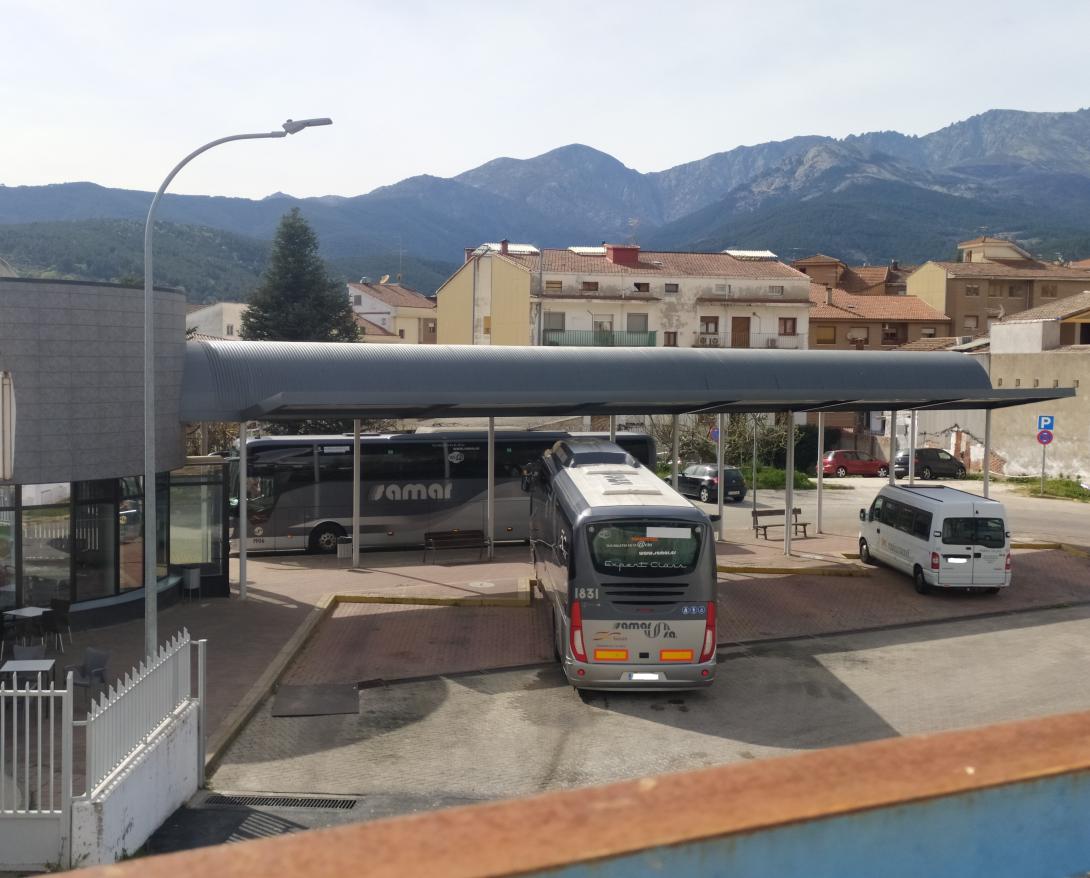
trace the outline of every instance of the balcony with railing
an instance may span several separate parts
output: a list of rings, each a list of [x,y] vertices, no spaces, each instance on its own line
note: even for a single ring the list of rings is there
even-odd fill
[[[717,348],[740,348],[807,349],[807,337],[805,333],[789,335],[773,333],[738,332],[723,332],[721,333],[699,333],[694,343],[694,347]]]
[[[553,330],[545,329],[543,333],[543,346],[590,346],[613,347],[632,347],[657,346],[657,331],[589,330]]]

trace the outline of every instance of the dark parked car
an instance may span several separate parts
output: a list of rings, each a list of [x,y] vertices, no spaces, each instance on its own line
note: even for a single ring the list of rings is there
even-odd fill
[[[836,476],[841,478],[850,475],[887,477],[889,472],[889,466],[885,461],[875,458],[864,452],[849,450],[835,450],[827,453],[823,460],[823,475],[828,476]]]
[[[915,452],[915,475],[923,479],[929,479],[945,477],[964,478],[966,474],[965,466],[946,450],[934,448],[917,448]],[[902,478],[907,475],[909,462],[908,453],[904,452],[895,458],[894,467],[895,477]]]
[[[721,480],[716,475],[716,466],[712,464],[695,464],[687,467],[679,474],[678,489],[683,495],[696,497],[703,502],[717,501],[719,488],[723,485],[724,499],[739,503],[745,498],[747,489],[742,473],[737,467],[724,466]]]

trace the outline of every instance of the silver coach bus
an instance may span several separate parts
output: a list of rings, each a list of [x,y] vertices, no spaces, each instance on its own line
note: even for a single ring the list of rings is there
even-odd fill
[[[710,518],[619,447],[603,440],[561,439],[522,483],[531,496],[530,544],[536,575],[551,605],[555,651],[569,681],[577,688],[617,690],[633,688],[699,688],[714,681],[716,662],[716,571]]]
[[[361,545],[367,548],[422,545],[426,531],[486,530],[487,434],[482,431],[446,431],[431,433],[372,435],[361,437]],[[352,519],[352,438],[343,435],[311,436],[255,438],[248,442],[248,545],[249,550],[334,552],[339,538],[350,534]],[[498,431],[495,442],[495,516],[497,539],[528,540],[528,499],[520,489],[521,476],[557,440],[572,435],[564,432]],[[616,440],[642,462],[655,461],[655,443],[650,436],[626,432]],[[237,551],[238,461],[231,463],[231,548]]]

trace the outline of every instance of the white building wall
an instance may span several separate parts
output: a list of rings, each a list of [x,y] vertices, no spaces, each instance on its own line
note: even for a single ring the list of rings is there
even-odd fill
[[[238,338],[241,326],[242,318],[247,308],[246,303],[228,302],[222,302],[209,305],[186,315],[186,329],[195,329],[197,333],[222,338]]]
[[[395,331],[394,318],[394,307],[357,288],[348,288],[353,311],[360,316],[390,331]]]
[[[1023,322],[994,322],[990,324],[990,346],[992,353],[1001,354],[1036,353],[1056,348],[1060,342],[1060,331],[1061,325],[1058,320],[1040,320]]]

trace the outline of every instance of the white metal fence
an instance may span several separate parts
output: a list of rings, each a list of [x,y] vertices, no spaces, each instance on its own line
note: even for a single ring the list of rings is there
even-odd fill
[[[52,816],[65,812],[71,792],[72,687],[57,689],[51,681],[48,689],[30,688],[30,681],[25,674],[20,681],[0,679],[0,819],[9,814]]]
[[[87,760],[86,791],[93,796],[130,757],[146,744],[164,722],[171,718],[175,711],[189,702],[191,695],[191,641],[188,631],[183,630],[162,646],[154,657],[141,663],[114,685],[110,686],[91,702],[85,723]]]

